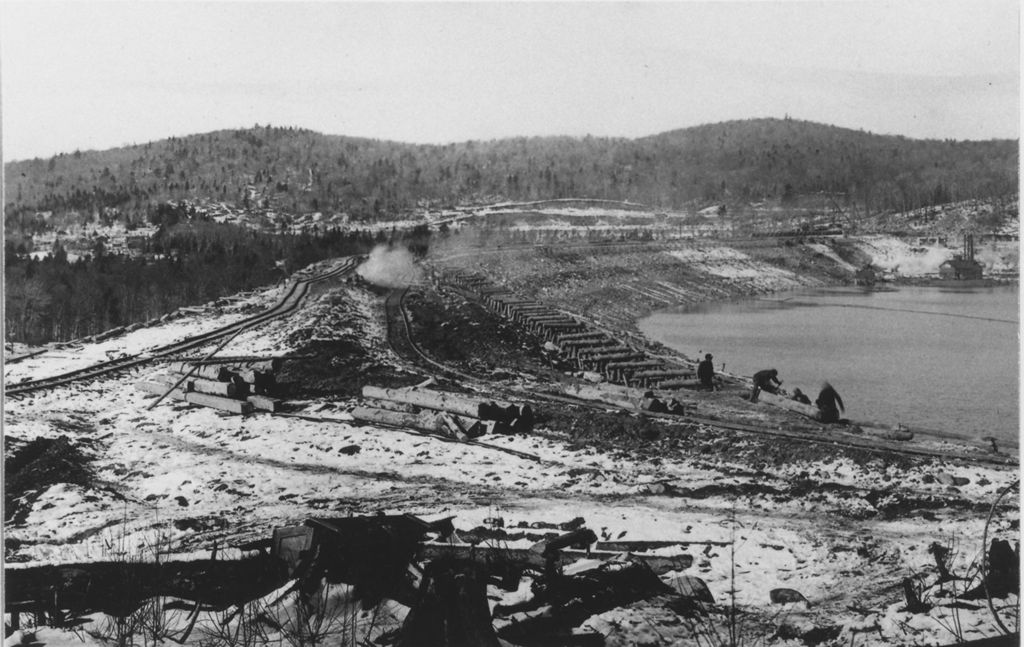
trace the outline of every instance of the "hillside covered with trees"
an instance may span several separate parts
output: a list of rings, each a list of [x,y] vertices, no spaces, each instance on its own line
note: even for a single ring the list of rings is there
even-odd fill
[[[871,212],[908,209],[973,198],[987,199],[1017,192],[1018,144],[1017,140],[967,141],[915,140],[787,119],[755,119],[694,127],[637,139],[585,137],[518,138],[439,145],[419,145],[321,134],[306,130],[265,126],[195,135],[102,151],[76,152],[43,159],[12,162],[5,165],[7,232],[28,233],[42,225],[36,213],[52,212],[46,226],[59,226],[67,217],[117,218],[129,224],[150,221],[158,205],[167,201],[206,198],[247,207],[267,207],[289,212],[343,212],[358,220],[388,219],[418,205],[442,206],[499,200],[530,200],[576,197],[628,200],[664,209],[682,209],[716,202],[737,203],[777,200],[782,204],[820,193]]]

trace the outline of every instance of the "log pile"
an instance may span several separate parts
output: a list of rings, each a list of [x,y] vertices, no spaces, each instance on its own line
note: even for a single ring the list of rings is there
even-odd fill
[[[255,410],[278,411],[281,406],[281,400],[275,397],[277,390],[276,375],[282,364],[280,358],[261,360],[246,357],[246,361],[226,362],[205,360],[181,361],[169,363],[167,372],[154,374],[136,384],[136,388],[144,392],[174,399],[233,413],[248,414]]]
[[[357,420],[389,426],[408,428],[461,441],[465,441],[485,434],[523,432],[531,430],[533,423],[533,410],[528,404],[519,404],[490,400],[479,397],[422,389],[390,389],[368,385],[363,387],[362,396],[371,401],[369,406],[361,406],[353,408],[351,415]]]
[[[451,288],[466,297],[477,301],[492,311],[510,320],[547,342],[553,343],[559,354],[559,358],[582,371],[600,373],[606,380],[625,385],[643,388],[684,389],[697,388],[700,384],[695,379],[694,368],[670,364],[662,359],[652,359],[642,352],[604,332],[592,329],[585,323],[548,305],[518,296],[500,286],[494,286],[485,276],[457,269],[447,269],[434,273],[433,278],[438,284]]]

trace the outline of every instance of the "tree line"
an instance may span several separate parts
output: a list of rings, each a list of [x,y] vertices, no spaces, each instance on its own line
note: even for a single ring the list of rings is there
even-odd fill
[[[421,145],[320,134],[309,130],[263,126],[175,138],[140,145],[15,162],[6,165],[8,232],[38,225],[37,212],[120,219],[129,224],[147,219],[157,204],[191,198],[219,200],[246,208],[293,212],[344,212],[358,220],[382,220],[417,206],[441,206],[497,200],[533,200],[578,197],[625,200],[668,209],[722,202],[779,201],[782,205],[796,203],[804,196],[826,195],[847,205],[855,204],[871,212],[910,209],[972,198],[987,199],[1017,192],[1018,141],[915,140],[787,119],[754,119],[694,127],[637,139],[598,137],[524,137],[443,145]]]
[[[132,257],[107,253],[99,241],[91,253],[73,262],[58,244],[51,255],[39,260],[15,253],[10,240],[5,243],[5,323],[7,340],[35,344],[78,339],[120,326],[151,320],[183,306],[195,305],[281,280],[290,272],[329,257],[367,253],[374,245],[386,242],[405,245],[419,254],[425,253],[431,235],[425,226],[406,233],[348,233],[332,228],[319,235],[273,235],[245,230],[236,226],[199,221],[159,229],[142,256]]]

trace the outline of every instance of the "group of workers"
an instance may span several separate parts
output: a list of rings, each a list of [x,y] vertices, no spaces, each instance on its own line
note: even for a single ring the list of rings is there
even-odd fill
[[[834,423],[839,422],[841,413],[845,412],[844,404],[839,394],[830,383],[824,382],[815,403],[818,409],[817,420],[826,423]],[[774,394],[779,394],[779,388],[783,382],[778,378],[778,371],[773,368],[756,372],[753,376],[753,389],[750,398],[751,402],[756,402],[760,392],[764,391]],[[705,390],[715,390],[714,377],[713,357],[709,352],[698,365],[697,374],[701,388]],[[790,398],[795,401],[810,405],[812,401],[797,387]]]
[[[845,407],[841,397],[831,384],[826,381],[822,385],[820,392],[814,403],[818,409],[818,420],[825,423],[834,423],[839,422],[841,413],[845,412]],[[773,368],[759,371],[753,375],[753,388],[750,401],[755,402],[760,391],[778,394],[782,382],[778,377],[778,371]],[[809,397],[796,387],[790,399],[808,405],[812,404]]]

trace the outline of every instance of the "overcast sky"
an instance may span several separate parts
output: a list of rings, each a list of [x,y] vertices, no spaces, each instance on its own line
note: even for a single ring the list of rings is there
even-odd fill
[[[221,2],[0,2],[0,73],[4,156],[7,161],[83,149],[104,148],[214,130],[266,124],[307,127],[321,132],[425,143],[554,134],[634,137],[726,119],[785,116],[909,137],[976,139],[1018,137],[1020,88],[1019,9],[1016,0],[861,0],[846,2],[623,2],[321,3]]]

